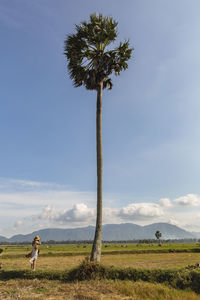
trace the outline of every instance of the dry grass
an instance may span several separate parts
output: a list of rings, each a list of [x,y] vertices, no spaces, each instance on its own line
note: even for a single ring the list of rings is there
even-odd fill
[[[121,299],[128,300],[194,300],[200,299],[200,295],[190,292],[182,291],[166,287],[165,285],[142,282],[118,281],[89,281],[73,283],[66,283],[54,280],[40,280],[36,279],[30,280],[19,280],[14,280],[0,281],[0,300],[13,300],[17,299],[26,300],[30,299],[51,300],[62,300],[66,299],[71,300],[110,300],[117,300]],[[104,265],[112,265],[124,267],[132,266],[133,267],[156,268],[165,268],[177,266],[182,266],[194,263],[200,260],[200,255],[192,253],[169,253],[165,254],[137,254],[111,255],[106,255],[101,258]],[[84,259],[80,255],[73,257],[40,257],[38,260],[37,270],[61,270],[68,269],[77,265]],[[16,259],[3,259],[3,270],[13,270],[26,269],[30,268],[29,260],[25,258],[20,258]]]
[[[111,255],[113,256],[106,255],[102,257],[102,264],[107,265],[112,265],[122,267],[129,267],[150,269],[155,268],[179,268],[183,267],[200,262],[200,253],[158,253],[156,254],[153,253],[149,254],[133,254],[115,255]]]
[[[141,282],[117,281],[89,281],[78,283],[63,283],[55,281],[40,280],[34,279],[36,280],[12,280],[5,282],[0,281],[0,300],[13,300],[17,299],[26,300],[30,299],[51,300],[55,299],[58,300],[66,299],[71,300],[110,300],[108,299],[117,300],[119,299],[130,300],[128,299],[137,300],[199,300],[200,296],[192,292],[185,292],[173,289],[160,284],[154,284]]]
[[[37,265],[36,266],[37,270],[63,270],[72,268],[78,265],[83,261],[84,257],[85,256],[74,256],[70,257],[66,256],[68,257],[39,257],[37,261]],[[17,258],[7,259],[2,259],[2,269],[7,271],[14,270],[23,270],[30,269],[30,264],[29,259],[21,257]]]
[[[107,300],[111,299],[116,300],[120,299],[129,300],[195,300],[200,299],[200,295],[190,292],[182,291],[166,287],[165,285],[142,282],[118,281],[89,281],[73,283],[69,283],[53,280],[41,280],[37,279],[31,280],[26,279],[14,280],[0,281],[0,300],[13,300],[17,299],[26,300],[30,299],[51,300],[55,299],[58,300],[66,299],[73,300]],[[118,267],[127,267],[151,269],[156,268],[179,268],[195,264],[200,261],[200,253],[152,253],[144,254],[128,254],[102,255],[102,265],[112,265]],[[61,270],[70,269],[80,264],[84,258],[83,254],[78,256],[58,256],[52,257],[40,256],[37,262],[37,271],[56,270]],[[30,265],[29,260],[24,257],[17,257],[19,254],[26,253],[29,248],[23,250],[19,247],[15,249],[5,249],[5,254],[12,254],[15,250],[16,258],[7,256],[0,258],[3,270],[7,271],[14,270],[25,270],[30,269]],[[65,249],[58,246],[53,250]],[[47,248],[48,252],[51,249]]]
[[[200,262],[200,253],[161,253],[155,254],[134,254],[112,255],[102,255],[102,265],[110,265],[122,267],[145,268],[179,268],[183,267]],[[69,269],[74,267],[80,264],[84,258],[84,256],[59,256],[55,257],[39,257],[37,263],[37,270],[60,270]],[[29,269],[30,267],[29,259],[21,257],[17,258],[8,258],[2,260],[2,268],[5,270],[22,270]]]

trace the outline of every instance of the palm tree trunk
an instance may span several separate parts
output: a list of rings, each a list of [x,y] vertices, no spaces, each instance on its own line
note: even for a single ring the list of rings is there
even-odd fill
[[[91,255],[90,260],[93,261],[100,262],[101,257],[102,235],[102,181],[103,164],[102,143],[102,99],[103,83],[100,83],[100,84],[97,91],[97,98],[96,119],[96,138],[97,160],[97,208],[96,225],[95,234]]]

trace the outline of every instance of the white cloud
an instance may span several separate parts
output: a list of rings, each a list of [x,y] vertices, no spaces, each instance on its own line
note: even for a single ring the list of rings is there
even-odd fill
[[[181,223],[173,217],[169,218],[169,219],[167,223],[171,224],[172,225],[181,226]]]
[[[151,218],[159,217],[163,215],[163,211],[161,207],[158,205],[154,203],[134,203],[122,208],[119,213],[120,217],[127,219],[131,219],[133,220]]]
[[[7,214],[17,210],[19,214],[34,214],[41,210],[45,206],[49,206],[47,205],[54,206],[56,202],[57,208],[62,209],[64,208],[68,210],[74,205],[80,203],[84,203],[88,205],[96,203],[96,197],[95,193],[89,192],[83,192],[67,190],[67,188],[61,189],[51,187],[50,189],[48,188],[40,190],[41,189],[36,188],[31,191],[23,190],[8,192],[0,192],[0,215],[7,213]]]
[[[23,222],[20,220],[19,220],[15,222],[14,226],[14,230],[16,230],[21,226],[23,225]]]
[[[28,233],[41,228],[56,227],[54,228],[78,227],[82,226],[95,225],[96,217],[96,193],[76,191],[72,191],[66,186],[56,184],[33,181],[6,179],[0,178],[0,219],[1,235],[11,235],[17,233]],[[105,194],[104,197],[103,220],[104,224],[131,222],[141,225],[145,225],[156,222],[167,222],[181,227],[186,229],[191,228],[200,228],[200,222],[199,213],[195,207],[200,204],[200,195],[190,194],[177,198],[172,201],[168,198],[162,198],[157,202],[137,202],[136,198],[133,203],[120,207],[121,199],[120,195]],[[183,208],[186,206],[187,210]]]
[[[172,206],[171,202],[169,198],[161,198],[158,203],[160,203],[158,204],[162,207],[171,207]]]
[[[23,223],[29,225],[27,226],[36,228],[53,227],[77,227],[82,226],[95,225],[96,217],[96,208],[89,208],[86,204],[82,203],[74,204],[71,209],[65,210],[57,210],[52,206],[48,205],[44,207],[40,213],[32,215],[32,217],[24,217]],[[137,221],[154,220],[159,217],[163,215],[163,212],[159,205],[152,203],[134,203],[136,204],[131,204],[123,208],[113,208],[105,207],[103,210],[103,223],[106,224],[119,223],[124,222],[128,220],[133,222]]]
[[[39,191],[48,189],[50,190],[51,189],[55,190],[58,189],[58,190],[62,189],[66,189],[67,187],[64,185],[54,183],[46,182],[42,182],[30,180],[16,179],[10,178],[6,178],[0,177],[0,191],[3,192],[9,192],[24,191],[22,192],[28,191],[32,191],[33,189]]]
[[[95,220],[95,209],[91,208],[89,208],[86,204],[82,203],[78,203],[80,204],[75,204],[72,209],[56,211],[53,207],[49,205],[45,206],[41,213],[37,215],[32,216],[32,220],[35,221],[39,220],[45,222],[51,222],[55,224],[65,224],[70,225],[78,223],[79,224],[83,223],[87,223],[89,224],[94,222]]]
[[[119,215],[120,209],[118,208],[113,208],[105,207],[103,210],[103,223],[109,224],[112,223],[118,223],[120,222]]]
[[[55,217],[55,221],[68,224],[71,223],[83,223],[87,222],[88,224],[91,222],[93,223],[95,219],[95,209],[91,208],[88,208],[86,204],[81,203],[79,204],[75,204],[72,209],[68,210],[69,211],[60,212],[56,218]]]
[[[40,212],[42,213],[38,215],[36,219],[38,218],[40,220],[50,220],[50,221],[55,219],[57,215],[57,213],[56,213],[54,208],[52,206],[48,205],[46,206],[45,206],[42,212]],[[34,220],[34,217],[33,218]]]
[[[200,196],[193,194],[188,194],[185,196],[183,196],[175,199],[174,202],[174,203],[179,205],[182,206],[200,206]]]
[[[155,203],[133,203],[122,208],[106,207],[103,210],[103,224],[114,224],[126,222],[132,222],[141,225],[145,225],[156,222],[166,222],[187,229],[200,226],[200,220],[199,215],[194,208],[188,208],[186,213],[176,206],[171,206],[169,212],[168,208]],[[89,207],[84,203],[78,203],[73,205],[73,207],[66,210],[60,210],[49,205],[45,206],[37,214],[33,214],[32,217],[24,217],[21,222],[15,223],[15,232],[17,230],[22,233],[28,233],[38,229],[53,227],[58,228],[72,228],[91,225],[95,225],[96,215],[96,209]]]

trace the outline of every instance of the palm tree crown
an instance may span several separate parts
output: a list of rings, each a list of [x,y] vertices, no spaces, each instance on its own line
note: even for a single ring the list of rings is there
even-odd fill
[[[129,41],[125,41],[124,43],[120,43],[114,50],[109,50],[109,45],[117,39],[117,22],[112,19],[113,18],[103,17],[101,13],[98,16],[93,13],[90,17],[90,22],[88,23],[84,21],[78,26],[76,24],[76,34],[69,35],[65,41],[64,53],[68,60],[68,67],[71,79],[76,87],[83,85],[90,90],[97,90],[100,83],[103,83],[103,88],[112,88],[112,81],[110,76],[113,72],[117,75],[128,67],[127,61],[131,57],[131,53],[133,49],[129,48]]]

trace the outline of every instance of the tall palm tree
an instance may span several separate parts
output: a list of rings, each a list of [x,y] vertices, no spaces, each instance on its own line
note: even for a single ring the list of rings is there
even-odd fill
[[[121,71],[127,69],[128,66],[127,61],[130,59],[133,48],[129,48],[129,41],[121,42],[116,48],[111,49],[110,44],[116,40],[117,36],[117,22],[111,18],[105,17],[101,14],[91,14],[89,22],[84,21],[79,25],[75,25],[76,33],[69,35],[65,41],[64,53],[67,58],[70,77],[73,81],[75,88],[83,85],[89,90],[97,90],[96,123],[96,139],[97,161],[97,208],[96,227],[94,240],[90,260],[93,261],[100,262],[102,239],[102,176],[103,166],[102,143],[102,93],[104,88],[112,89],[112,81],[110,76],[113,72],[117,75],[119,75]]]

